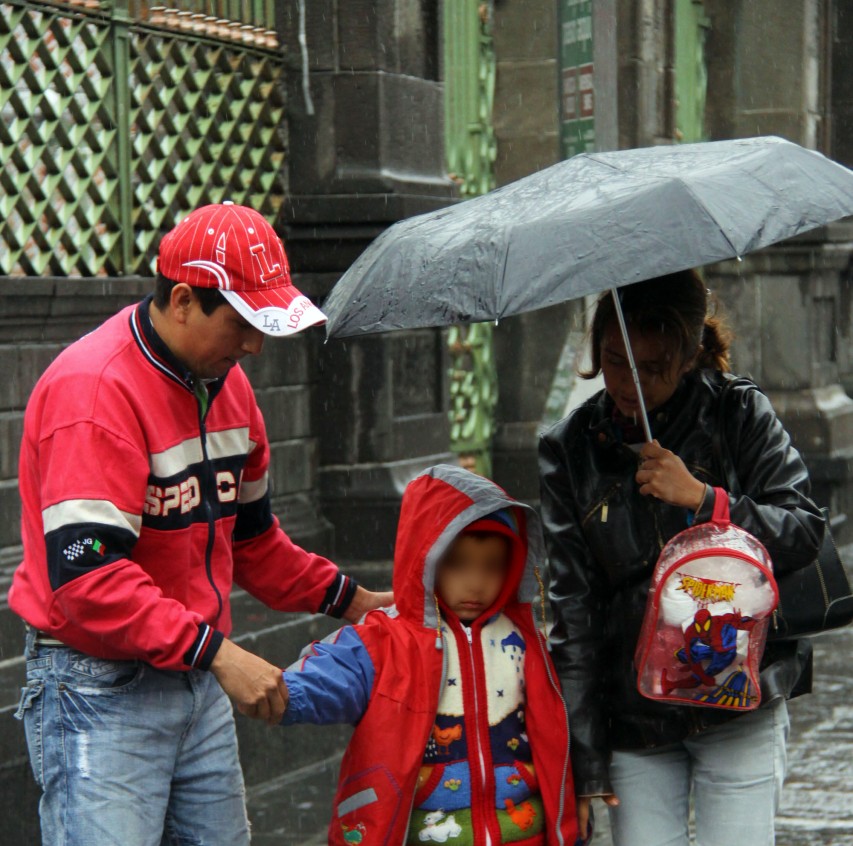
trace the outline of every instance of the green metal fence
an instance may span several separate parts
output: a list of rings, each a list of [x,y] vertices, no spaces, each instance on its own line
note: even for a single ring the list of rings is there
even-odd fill
[[[462,196],[482,195],[495,187],[494,164],[497,152],[497,145],[492,122],[496,66],[492,33],[492,3],[479,0],[459,0],[453,3],[445,3],[443,28],[446,90],[445,107],[445,138],[448,167],[452,177],[458,182]]]
[[[707,92],[707,71],[705,59],[705,41],[710,28],[710,20],[701,0],[675,0],[675,75],[676,97],[676,141],[688,143],[706,140],[704,115]]]
[[[127,12],[133,19],[175,31],[198,36],[230,40],[257,46],[274,47],[276,39],[275,30],[275,0],[175,0],[167,6],[131,0],[125,3]],[[100,7],[119,4],[99,3]]]
[[[284,197],[283,62],[273,28],[273,2],[177,3],[168,8],[140,2],[99,2],[80,0],[74,3],[0,2],[0,276],[151,274],[158,237],[195,205],[228,199],[247,204],[273,218]]]
[[[493,3],[480,0],[460,0],[444,4],[445,112],[445,139],[448,170],[457,183],[463,198],[481,195],[495,187],[494,165],[497,147],[492,121],[496,65],[492,32]],[[455,327],[450,331],[448,341],[451,358],[450,381],[450,399],[451,447],[467,465],[485,475],[491,474],[490,454],[497,397],[497,375],[494,362],[491,323]]]

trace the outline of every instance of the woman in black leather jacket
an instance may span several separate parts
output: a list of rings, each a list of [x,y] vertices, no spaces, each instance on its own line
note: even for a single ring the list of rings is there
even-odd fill
[[[710,520],[716,488],[726,487],[712,447],[718,397],[727,377],[729,333],[718,318],[707,316],[706,286],[696,271],[686,271],[622,288],[621,298],[654,440],[647,444],[636,418],[638,403],[610,293],[599,299],[591,334],[592,376],[603,373],[605,388],[544,434],[540,443],[541,502],[551,565],[550,593],[555,621],[551,637],[553,655],[569,707],[573,764],[581,822],[587,817],[591,797],[602,797],[610,807],[615,846],[686,846],[690,790],[694,795],[698,844],[719,843],[726,831],[752,846],[773,842],[773,819],[784,774],[787,719],[785,699],[811,689],[811,655],[808,641],[769,643],[762,664],[762,707],[746,714],[653,702],[637,693],[633,656],[645,608],[651,574],[663,544],[691,523]],[[729,495],[731,519],[765,543],[778,574],[808,565],[817,553],[824,528],[821,513],[810,499],[807,470],[764,394],[740,382],[728,389],[722,435],[734,462],[742,495]]]

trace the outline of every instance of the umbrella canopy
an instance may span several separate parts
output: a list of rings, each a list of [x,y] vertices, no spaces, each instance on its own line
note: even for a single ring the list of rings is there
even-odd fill
[[[398,329],[448,325],[499,319],[667,273],[736,257],[853,213],[853,172],[819,154],[774,136],[758,138],[579,155],[480,197],[396,223],[375,240],[339,281],[323,305],[330,338]]]

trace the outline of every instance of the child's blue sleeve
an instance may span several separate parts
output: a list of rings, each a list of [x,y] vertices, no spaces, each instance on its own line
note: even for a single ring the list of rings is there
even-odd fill
[[[304,650],[301,658],[282,673],[290,697],[282,722],[283,726],[298,723],[324,724],[345,723],[354,724],[358,722],[366,710],[372,690],[374,678],[374,666],[365,645],[353,627],[345,626],[323,640],[312,644]]]

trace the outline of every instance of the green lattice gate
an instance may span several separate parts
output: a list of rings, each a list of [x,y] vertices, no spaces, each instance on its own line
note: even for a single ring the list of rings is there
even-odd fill
[[[466,198],[483,194],[495,187],[494,165],[497,148],[492,122],[496,65],[492,32],[493,3],[479,0],[462,0],[445,4],[444,25],[445,79],[445,140],[449,173],[459,186],[460,195]],[[493,328],[490,323],[452,328],[447,339],[451,356],[450,395],[451,448],[465,465],[487,476],[491,474],[491,450],[498,385],[493,353]]]
[[[0,2],[0,276],[90,276],[153,273],[153,259],[159,236],[195,205],[227,199],[251,205],[272,219],[284,197],[283,62],[273,27],[273,2],[185,2],[166,7],[139,2],[99,2],[80,0],[74,3]]]

